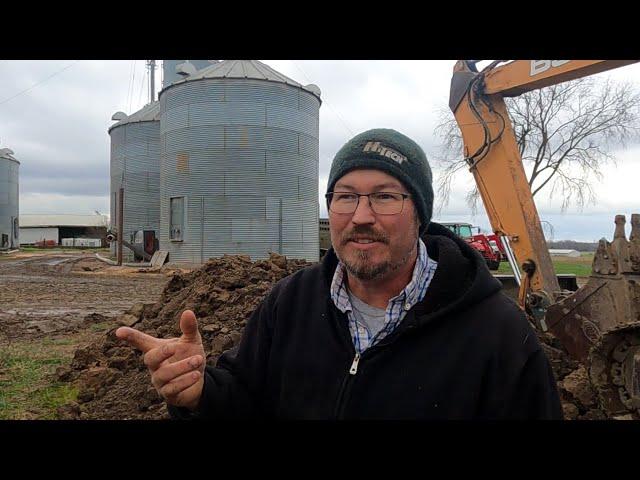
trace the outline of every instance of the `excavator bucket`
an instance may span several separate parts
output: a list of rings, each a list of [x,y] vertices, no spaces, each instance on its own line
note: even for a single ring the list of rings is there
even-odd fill
[[[612,416],[627,416],[640,419],[640,214],[633,214],[631,218],[632,230],[628,241],[625,236],[625,215],[617,215],[615,219],[616,224],[613,243],[601,238],[593,262],[592,273],[587,283],[574,293],[563,297],[548,308],[545,318],[548,329],[559,339],[570,355],[587,366],[591,381],[598,393],[601,406]]]

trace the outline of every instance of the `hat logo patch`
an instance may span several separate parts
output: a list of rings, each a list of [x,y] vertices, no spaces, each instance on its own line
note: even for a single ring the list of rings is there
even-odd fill
[[[385,146],[378,142],[369,141],[365,145],[362,152],[369,152],[376,153],[380,155],[391,159],[400,164],[404,163],[408,158],[395,150],[391,148]]]

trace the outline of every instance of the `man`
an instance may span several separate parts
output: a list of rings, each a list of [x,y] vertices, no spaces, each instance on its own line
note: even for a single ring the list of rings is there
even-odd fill
[[[376,129],[359,134],[342,147],[332,163],[327,192],[332,247],[320,263],[302,270],[278,282],[249,319],[239,346],[221,355],[215,368],[204,366],[204,353],[194,314],[186,310],[179,321],[183,334],[179,339],[157,339],[123,326],[115,334],[146,353],[143,358],[152,375],[153,385],[168,403],[171,416],[179,418],[412,419],[559,419],[563,417],[552,371],[533,331],[521,310],[500,291],[502,285],[492,277],[481,256],[446,228],[431,222],[433,200],[432,175],[425,154],[415,142],[394,130]]]

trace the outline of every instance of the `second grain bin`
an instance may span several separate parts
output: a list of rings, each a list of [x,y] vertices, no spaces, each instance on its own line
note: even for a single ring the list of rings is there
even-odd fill
[[[314,85],[303,86],[258,61],[227,60],[202,70],[163,89],[159,97],[161,114],[160,249],[169,252],[170,263],[204,263],[207,259],[228,254],[247,254],[254,260],[268,257],[270,252],[317,262],[319,254],[318,223],[318,178],[320,89]]]
[[[111,229],[118,228],[118,192],[122,186],[124,190],[123,240],[142,248],[151,255],[158,245],[159,218],[160,162],[160,103],[156,101],[147,105],[129,117],[121,113],[114,115],[113,120],[120,120],[109,128],[111,140],[110,189]],[[139,260],[129,248],[123,248],[123,260],[128,261]],[[117,255],[117,242],[111,242],[111,255]]]
[[[19,167],[20,163],[13,157],[13,151],[7,148],[4,148],[0,150],[0,250],[10,250],[19,248]]]

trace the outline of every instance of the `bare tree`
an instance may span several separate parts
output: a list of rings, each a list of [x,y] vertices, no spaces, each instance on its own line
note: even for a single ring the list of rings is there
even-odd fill
[[[617,160],[611,154],[611,147],[624,147],[629,140],[637,138],[639,130],[640,108],[640,94],[630,83],[615,83],[609,79],[599,81],[589,77],[525,93],[517,97],[505,99],[521,156],[527,172],[529,185],[534,196],[546,186],[550,187],[550,197],[560,193],[563,211],[571,204],[581,206],[595,201],[596,195],[592,185],[594,179],[601,179],[604,166]],[[448,110],[441,109],[440,122],[434,131],[442,140],[437,161],[444,169],[437,185],[444,203],[448,202],[452,182],[457,172],[467,167],[462,155],[462,138],[452,113]],[[477,210],[479,191],[475,188],[467,193],[467,202],[473,210]]]

